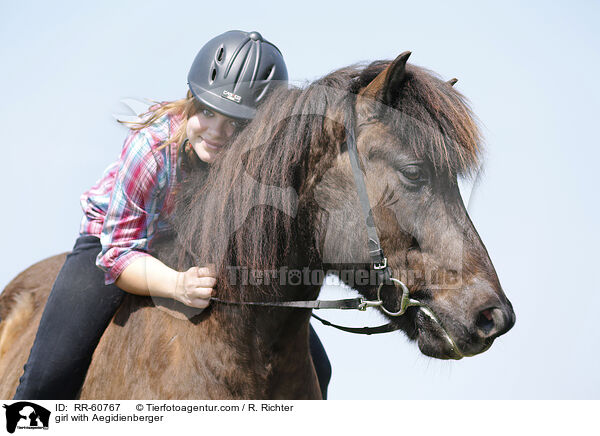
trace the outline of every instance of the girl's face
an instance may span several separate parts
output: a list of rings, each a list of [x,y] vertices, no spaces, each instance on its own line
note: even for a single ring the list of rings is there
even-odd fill
[[[241,126],[240,122],[205,107],[199,107],[197,112],[188,119],[186,131],[187,137],[194,150],[200,159],[207,163],[212,163],[216,157],[227,144],[233,135]]]

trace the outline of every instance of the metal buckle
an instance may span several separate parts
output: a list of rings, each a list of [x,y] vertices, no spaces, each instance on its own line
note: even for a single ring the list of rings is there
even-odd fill
[[[380,300],[376,301],[372,301],[366,300],[361,299],[361,301],[358,306],[357,309],[361,311],[365,311],[369,307],[382,307],[383,302]]]
[[[382,262],[376,262],[372,265],[375,270],[379,270],[387,268],[387,259],[388,258],[384,257]]]

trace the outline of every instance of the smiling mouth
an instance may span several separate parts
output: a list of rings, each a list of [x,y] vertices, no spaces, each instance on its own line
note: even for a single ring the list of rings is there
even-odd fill
[[[225,145],[222,143],[210,141],[206,139],[201,137],[202,141],[206,144],[207,148],[211,150],[219,150]]]

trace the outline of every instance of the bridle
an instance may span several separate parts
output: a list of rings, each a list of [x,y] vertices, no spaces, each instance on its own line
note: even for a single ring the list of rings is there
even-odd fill
[[[276,302],[239,302],[223,300],[211,296],[212,301],[223,304],[312,309],[354,309],[363,311],[370,307],[376,307],[389,316],[396,317],[404,315],[409,307],[417,307],[437,325],[444,334],[444,338],[456,353],[463,356],[460,350],[439,319],[428,305],[410,297],[409,291],[406,285],[399,279],[392,277],[392,271],[383,252],[375,225],[363,173],[360,166],[355,134],[355,124],[354,101],[350,101],[347,105],[347,113],[345,114],[346,144],[354,178],[357,193],[360,201],[368,237],[368,249],[371,260],[371,268],[376,272],[377,282],[377,300],[366,300],[360,297],[356,298],[336,300],[319,300]],[[350,327],[334,324],[314,314],[312,316],[324,324],[346,332],[369,335],[389,332],[399,330],[399,326],[390,323],[374,327]],[[392,284],[402,292],[399,311],[390,311],[384,307],[381,293],[383,286]]]

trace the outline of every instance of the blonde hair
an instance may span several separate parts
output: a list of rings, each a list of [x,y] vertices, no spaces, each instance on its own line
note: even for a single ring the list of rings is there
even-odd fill
[[[126,121],[118,120],[118,122],[127,125],[131,130],[138,131],[153,124],[155,121],[166,114],[181,116],[182,120],[181,124],[177,127],[176,131],[162,144],[157,148],[160,150],[172,144],[182,145],[186,137],[187,120],[199,110],[191,91],[188,90],[185,98],[166,103],[162,103],[154,101],[155,105],[150,108],[146,113],[140,115],[141,121]]]

